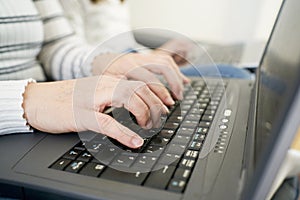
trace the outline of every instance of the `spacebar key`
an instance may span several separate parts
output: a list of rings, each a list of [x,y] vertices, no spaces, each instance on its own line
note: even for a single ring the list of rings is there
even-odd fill
[[[148,187],[150,187],[160,189],[164,189],[167,187],[168,183],[172,176],[175,170],[175,167],[173,166],[167,166],[167,165],[160,169],[161,170],[151,172],[151,173],[147,179],[144,185]]]

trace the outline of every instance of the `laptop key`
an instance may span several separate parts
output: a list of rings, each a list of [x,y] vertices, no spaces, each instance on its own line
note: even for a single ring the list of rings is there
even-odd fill
[[[138,157],[135,162],[132,166],[132,169],[134,169],[138,171],[141,170],[145,171],[149,170],[150,171],[152,167],[153,167],[157,160],[157,157],[155,157],[147,155],[143,155],[143,156]]]
[[[184,145],[176,144],[172,143],[172,145],[171,143],[166,151],[166,153],[169,153],[178,155],[182,155],[186,148],[186,146]]]
[[[96,156],[97,159],[101,162],[107,165],[112,161],[117,154],[118,150],[117,151],[117,147],[109,147],[109,146],[106,148],[98,154]]]
[[[178,128],[179,124],[180,123],[170,122],[166,122],[165,126],[163,127],[166,129],[176,130]]]
[[[150,143],[150,145],[154,146],[158,146],[163,147],[167,145],[170,139],[168,138],[158,137],[154,137]]]
[[[200,104],[196,104],[197,108],[199,108],[202,109],[200,108],[205,109],[207,107],[207,103],[198,103]]]
[[[181,116],[174,116],[170,117],[168,121],[171,122],[179,123],[183,121],[183,117]]]
[[[215,105],[209,105],[208,107],[207,105],[207,110],[216,110],[217,108],[217,106]]]
[[[193,136],[193,140],[199,142],[203,142],[205,140],[205,136],[206,135],[197,133]]]
[[[152,171],[147,179],[144,184],[145,186],[160,189],[164,189],[167,187],[168,183],[172,176],[175,170],[175,167],[173,166],[169,166],[165,165],[162,169],[156,171]]]
[[[189,142],[191,138],[192,137],[188,136],[177,135],[173,138],[172,143],[176,144],[187,145]]]
[[[105,145],[103,143],[91,141],[92,142],[89,142],[85,143],[85,145],[86,149],[90,152],[96,153],[102,150],[103,148],[104,150]]]
[[[198,121],[194,121],[186,120],[181,124],[182,127],[191,128],[197,127],[198,123]]]
[[[206,85],[206,83],[202,80],[196,80],[194,81],[193,82],[193,87],[199,86],[203,86],[202,87]]]
[[[203,115],[202,120],[201,118],[202,121],[211,122],[212,121],[214,116],[212,115]]]
[[[135,160],[137,156],[137,155],[132,154],[126,155],[127,154],[123,154],[118,156],[117,156],[115,160],[112,162],[112,166],[117,166],[130,167]]]
[[[195,159],[198,157],[198,153],[200,152],[192,150],[187,150],[185,153],[184,158],[188,158]]]
[[[210,127],[211,123],[212,122],[207,122],[201,121],[199,124],[200,128],[201,127],[207,128]]]
[[[221,96],[213,96],[211,99],[211,100],[216,101],[221,101]]]
[[[162,132],[159,133],[159,136],[166,138],[170,138],[174,135],[175,131],[173,130],[164,129],[160,131]]]
[[[197,95],[189,94],[191,95],[187,95],[185,98],[188,100],[196,100],[197,99]]]
[[[191,158],[193,159],[189,158],[186,158],[182,159],[179,165],[180,168],[185,168],[192,169],[194,167],[195,163],[195,159]]]
[[[204,115],[210,115],[215,116],[213,115],[217,112],[214,110],[206,110],[204,113]]]
[[[74,149],[82,151],[86,150],[85,149],[85,145],[84,147],[83,143],[80,142],[80,143],[75,146]],[[85,143],[88,141],[84,142]]]
[[[209,105],[213,105],[218,106],[219,105],[219,101],[210,101]]]
[[[189,112],[189,114],[193,114],[198,115],[196,114],[201,115],[203,114],[205,109],[201,108],[200,109],[198,108],[192,108]]]
[[[181,156],[180,154],[173,154],[167,153],[163,155],[162,155],[158,161],[158,165],[170,165],[175,166],[179,163]]]
[[[136,185],[141,185],[144,181],[148,173],[142,173],[140,172],[132,173],[116,170],[111,168],[107,168],[100,176],[100,178],[103,178],[115,181],[123,182],[124,183],[128,183]]]
[[[184,136],[190,136],[194,133],[195,129],[196,128],[181,127],[180,127],[177,132],[177,134]]]
[[[202,146],[202,142],[196,141],[191,141],[191,142],[188,147],[189,150],[200,151],[200,150]]]
[[[181,110],[185,110],[186,111],[190,110],[192,106],[190,105],[180,105]]]
[[[73,149],[69,151],[63,155],[63,158],[70,159],[70,160],[74,160],[80,155],[82,151],[77,149]]]
[[[208,128],[206,127],[199,127],[196,129],[196,133],[202,134],[205,135],[208,133]]]
[[[164,147],[158,146],[148,145],[150,146],[148,146],[144,149],[143,153],[146,153],[150,156],[159,157],[162,153],[164,149]]]
[[[191,100],[183,100],[180,105],[190,105],[194,104],[195,100],[189,99]]]
[[[209,103],[210,102],[210,98],[199,98],[198,101],[200,103]]]
[[[176,178],[173,178],[170,182],[168,186],[167,190],[180,193],[183,192],[184,189],[186,185],[186,181],[185,180],[181,180]]]
[[[72,160],[67,159],[63,158],[60,159],[54,163],[51,167],[52,169],[63,170]]]
[[[98,177],[103,171],[105,167],[104,165],[95,163],[87,163],[87,165],[83,167],[79,174],[95,177]]]
[[[89,162],[91,158],[92,160],[93,156],[88,152],[86,151],[82,152],[81,154],[77,159],[77,160],[85,162]]]
[[[177,178],[182,180],[186,180],[190,177],[191,173],[191,170],[190,169],[178,168],[175,173],[174,176],[174,178]]]
[[[138,134],[139,134],[140,137],[145,138],[150,138],[155,135],[159,132],[159,129],[155,128],[151,128],[153,129],[143,129],[139,130]]]
[[[199,114],[190,114],[184,119],[188,120],[193,121],[200,121],[201,115]]]
[[[67,168],[64,170],[66,171],[74,173],[77,173],[85,164],[85,162],[81,161],[75,161],[71,162]]]

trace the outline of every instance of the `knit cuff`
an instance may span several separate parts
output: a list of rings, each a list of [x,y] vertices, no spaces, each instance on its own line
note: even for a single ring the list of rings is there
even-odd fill
[[[0,135],[8,134],[12,133],[33,132],[24,117],[24,110],[22,106],[23,102],[23,94],[27,85],[32,82],[36,81],[32,79],[26,79],[28,80],[10,81],[0,81]]]

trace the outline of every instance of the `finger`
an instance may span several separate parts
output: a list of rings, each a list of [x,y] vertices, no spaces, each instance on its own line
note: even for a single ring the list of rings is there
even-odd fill
[[[126,127],[122,125],[116,121],[111,117],[108,115],[97,112],[95,112],[95,115],[97,119],[98,125],[98,127],[94,127],[92,131],[98,132],[106,135],[110,137],[131,148],[137,148],[142,146],[144,141],[141,137]]]
[[[172,56],[177,65],[180,67],[185,64],[187,64],[187,60],[183,57],[177,54],[175,54]]]
[[[129,77],[135,80],[141,81],[146,83],[151,90],[161,99],[163,103],[169,106],[176,104],[168,91],[165,87],[155,75],[149,71],[141,67],[139,67],[132,70],[128,73],[128,75]]]
[[[158,74],[162,74],[168,83],[170,87],[172,92],[175,94],[175,98],[178,99],[182,99],[183,97],[183,83],[182,79],[178,75],[173,67],[170,66],[170,63],[167,62],[163,60],[160,61],[146,66],[143,66],[150,71]]]
[[[176,64],[174,60],[167,57],[165,59],[169,60],[167,61],[170,62],[170,66],[172,66],[174,70],[175,70],[177,74],[183,81],[183,83],[190,83],[190,79],[188,78],[180,72],[178,65]],[[179,54],[178,56],[180,56]]]
[[[177,65],[178,64],[179,65],[183,63],[183,58],[179,55],[175,54],[171,56],[173,57],[173,58]]]
[[[151,113],[149,108],[147,104],[137,95],[136,94],[134,90],[132,90],[132,92],[129,98],[128,98],[129,100],[124,103],[124,107],[128,110],[134,115],[136,119],[138,124],[144,128],[150,128],[152,127],[151,118]]]
[[[184,75],[180,72],[179,67],[178,65],[183,64],[185,64],[187,62],[184,57],[185,56],[179,55],[181,54],[174,53],[172,56],[174,57],[166,56],[162,56],[162,60],[163,59],[170,63],[169,66],[170,66],[174,69],[176,73],[180,78],[184,84],[190,83],[190,79]]]
[[[120,80],[116,85],[115,89],[113,89],[111,101],[107,101],[110,102],[109,106],[118,107],[124,107],[133,114],[136,118],[139,125],[143,127],[147,126],[147,125],[151,120],[150,118],[151,114],[147,104],[138,96],[135,94],[135,90],[139,89],[132,83],[134,81]],[[102,93],[103,94],[105,93],[105,89]]]
[[[152,124],[155,128],[159,127],[159,126],[161,122],[161,118],[162,114],[166,114],[169,112],[165,105],[160,100],[149,88],[145,83],[142,83],[141,85],[140,81],[137,85],[138,87],[136,91],[135,89],[135,92],[148,106],[150,110],[151,114]],[[147,128],[152,128],[150,127],[149,127]]]

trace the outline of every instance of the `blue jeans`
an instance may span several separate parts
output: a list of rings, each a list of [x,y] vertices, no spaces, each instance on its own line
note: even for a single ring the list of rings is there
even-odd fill
[[[189,76],[196,76],[215,77],[232,78],[251,79],[255,76],[248,71],[244,69],[235,67],[231,65],[227,65],[221,64],[223,65],[219,65],[215,66],[211,65],[195,66],[197,67],[191,66],[181,67],[180,70],[184,75]]]

